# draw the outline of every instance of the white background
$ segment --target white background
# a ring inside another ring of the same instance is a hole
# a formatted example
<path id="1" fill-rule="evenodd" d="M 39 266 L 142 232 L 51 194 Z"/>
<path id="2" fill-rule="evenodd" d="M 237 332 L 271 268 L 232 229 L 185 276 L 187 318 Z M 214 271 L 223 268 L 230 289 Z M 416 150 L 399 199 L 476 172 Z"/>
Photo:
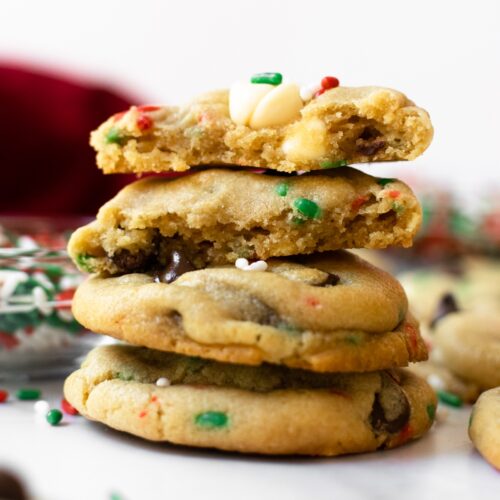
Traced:
<path id="1" fill-rule="evenodd" d="M 430 113 L 436 129 L 434 143 L 425 155 L 416 161 L 413 169 L 390 166 L 389 171 L 399 176 L 418 172 L 466 191 L 499 180 L 500 132 L 500 0 L 454 1 L 422 0 L 417 1 L 251 0 L 170 1 L 148 0 L 89 0 L 77 2 L 64 0 L 24 1 L 0 1 L 0 58 L 33 62 L 88 78 L 96 78 L 128 91 L 142 102 L 179 103 L 204 90 L 229 86 L 234 81 L 260 71 L 280 71 L 289 79 L 306 84 L 328 74 L 336 75 L 344 86 L 381 85 L 401 90 Z M 377 165 L 375 173 L 384 175 L 387 167 Z"/>

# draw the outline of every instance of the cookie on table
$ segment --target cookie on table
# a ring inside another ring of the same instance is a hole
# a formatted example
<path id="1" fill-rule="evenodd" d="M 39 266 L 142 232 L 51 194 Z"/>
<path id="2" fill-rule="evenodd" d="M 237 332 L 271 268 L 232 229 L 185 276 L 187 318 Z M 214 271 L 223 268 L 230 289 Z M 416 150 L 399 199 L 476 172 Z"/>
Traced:
<path id="1" fill-rule="evenodd" d="M 73 301 L 73 314 L 83 325 L 93 331 L 110 335 L 136 345 L 235 363 L 256 364 L 267 362 L 316 371 L 368 371 L 407 365 L 411 361 L 426 360 L 427 352 L 416 322 L 408 311 L 406 296 L 398 282 L 387 273 L 344 251 L 283 259 L 269 259 L 266 271 L 246 271 L 230 265 L 185 272 L 178 278 L 173 269 L 157 274 L 128 274 L 118 277 L 93 276 L 78 288 Z"/>
<path id="2" fill-rule="evenodd" d="M 113 116 L 92 133 L 91 144 L 97 152 L 97 164 L 106 173 L 183 171 L 198 165 L 235 165 L 267 168 L 285 172 L 316 170 L 354 163 L 396 160 L 412 160 L 424 152 L 432 140 L 433 129 L 427 112 L 416 105 L 400 92 L 383 87 L 340 87 L 324 89 L 319 88 L 315 96 L 293 83 L 282 83 L 275 80 L 274 84 L 241 82 L 229 89 L 204 94 L 183 107 L 133 106 L 127 111 Z"/>
<path id="3" fill-rule="evenodd" d="M 356 247 L 383 248 L 393 245 L 410 246 L 421 221 L 421 210 L 417 199 L 405 184 L 394 179 L 378 179 L 350 168 L 341 168 L 327 174 L 294 176 L 262 175 L 248 172 L 217 169 L 201 171 L 178 179 L 148 178 L 132 183 L 101 208 L 96 221 L 74 232 L 69 243 L 69 253 L 82 270 L 115 274 L 145 270 L 155 264 L 166 265 L 173 250 L 179 251 L 193 268 L 202 268 L 209 264 L 233 263 L 237 258 L 258 259 Z"/>
<path id="4" fill-rule="evenodd" d="M 66 379 L 64 390 L 66 399 L 85 417 L 149 440 L 247 453 L 276 454 L 334 455 L 365 452 L 398 446 L 423 435 L 432 425 L 437 400 L 427 383 L 403 369 L 362 374 L 319 374 L 273 366 L 252 367 L 222 363 L 130 346 L 116 345 L 93 349 L 80 368 Z"/>
<path id="5" fill-rule="evenodd" d="M 500 471 L 500 387 L 496 387 L 484 392 L 479 398 L 473 408 L 470 419 L 469 430 L 469 436 L 474 445 L 484 458 L 494 467 Z"/>
<path id="6" fill-rule="evenodd" d="M 500 386 L 500 311 L 492 312 L 460 311 L 448 315 L 439 321 L 436 327 L 434 335 L 434 349 L 438 349 L 444 365 L 460 377 L 478 384 L 483 390 Z"/>

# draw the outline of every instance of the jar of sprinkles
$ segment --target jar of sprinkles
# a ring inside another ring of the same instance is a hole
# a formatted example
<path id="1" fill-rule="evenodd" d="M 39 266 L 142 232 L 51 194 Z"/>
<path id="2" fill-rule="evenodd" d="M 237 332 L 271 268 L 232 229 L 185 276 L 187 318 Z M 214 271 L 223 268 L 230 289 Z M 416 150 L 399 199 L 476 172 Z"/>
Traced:
<path id="1" fill-rule="evenodd" d="M 72 369 L 79 358 L 100 341 L 99 337 L 88 332 L 75 320 L 71 312 L 71 301 L 77 286 L 85 278 L 72 264 L 65 251 L 66 242 L 71 230 L 81 224 L 81 219 L 53 219 L 42 217 L 0 217 L 0 379 L 29 378 L 62 374 Z"/>

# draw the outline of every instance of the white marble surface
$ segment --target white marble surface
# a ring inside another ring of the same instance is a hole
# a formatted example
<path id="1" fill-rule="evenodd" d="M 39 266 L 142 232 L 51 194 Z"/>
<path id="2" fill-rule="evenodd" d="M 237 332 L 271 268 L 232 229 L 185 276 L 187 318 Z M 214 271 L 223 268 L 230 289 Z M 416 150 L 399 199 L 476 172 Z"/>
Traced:
<path id="1" fill-rule="evenodd" d="M 110 500 L 112 492 L 119 493 L 122 500 L 191 499 L 209 500 L 240 499 L 328 499 L 351 500 L 372 499 L 389 500 L 454 499 L 499 499 L 500 475 L 473 450 L 466 433 L 470 408 L 449 409 L 447 420 L 436 424 L 429 434 L 419 441 L 395 450 L 328 459 L 250 457 L 148 443 L 89 422 L 80 417 L 65 417 L 62 426 L 52 427 L 36 418 L 32 402 L 22 402 L 11 399 L 7 404 L 0 404 L 0 466 L 8 465 L 23 475 L 36 499 L 47 500 Z M 61 395 L 62 382 L 35 384 L 43 390 L 43 397 L 53 405 L 57 405 Z M 17 385 L 2 385 L 13 393 Z"/>

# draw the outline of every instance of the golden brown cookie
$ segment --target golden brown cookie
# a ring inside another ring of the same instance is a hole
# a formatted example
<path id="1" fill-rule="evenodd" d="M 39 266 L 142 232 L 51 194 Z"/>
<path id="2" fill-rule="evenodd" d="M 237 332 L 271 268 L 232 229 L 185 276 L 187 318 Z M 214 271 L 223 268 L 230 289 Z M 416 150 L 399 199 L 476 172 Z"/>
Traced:
<path id="1" fill-rule="evenodd" d="M 148 270 L 158 264 L 165 266 L 171 261 L 173 251 L 177 251 L 194 268 L 202 268 L 211 263 L 219 264 L 232 263 L 238 258 L 257 259 L 355 247 L 382 248 L 393 245 L 410 246 L 421 221 L 420 205 L 410 189 L 403 183 L 394 179 L 378 179 L 349 168 L 332 171 L 330 175 L 274 176 L 219 169 L 198 172 L 178 179 L 148 178 L 129 185 L 100 209 L 96 221 L 76 231 L 69 242 L 69 253 L 81 269 L 95 272 L 122 273 Z"/>
<path id="2" fill-rule="evenodd" d="M 266 362 L 319 371 L 368 371 L 403 366 L 409 362 L 426 359 L 427 352 L 418 330 L 418 325 L 407 311 L 407 300 L 399 283 L 387 273 L 344 251 L 284 259 L 269 259 L 267 271 L 245 271 L 232 267 L 220 267 L 186 272 L 169 285 L 149 274 L 130 274 L 115 278 L 93 276 L 77 289 L 73 302 L 73 312 L 78 321 L 91 330 L 110 335 L 137 345 L 236 363 L 255 364 Z"/>
<path id="3" fill-rule="evenodd" d="M 473 408 L 470 419 L 469 428 L 469 436 L 474 445 L 484 458 L 494 467 L 500 471 L 500 386 L 482 393 Z"/>
<path id="4" fill-rule="evenodd" d="M 303 105 L 299 101 L 298 108 L 284 123 L 266 126 L 264 120 L 253 126 L 238 123 L 230 114 L 229 92 L 225 90 L 205 94 L 183 107 L 134 107 L 109 119 L 92 134 L 91 143 L 97 152 L 97 164 L 105 173 L 182 171 L 198 165 L 238 165 L 247 167 L 262 167 L 287 172 L 335 167 L 341 164 L 395 160 L 411 160 L 423 153 L 432 140 L 433 130 L 428 114 L 398 91 L 380 87 L 336 87 Z M 278 116 L 280 105 L 267 107 L 267 115 Z"/>
<path id="5" fill-rule="evenodd" d="M 424 381 L 404 370 L 358 374 L 318 374 L 273 366 L 253 367 L 221 363 L 129 346 L 107 346 L 95 349 L 90 353 L 80 369 L 68 377 L 64 386 L 65 397 L 82 415 L 112 427 L 150 440 L 248 453 L 279 454 L 333 455 L 364 452 L 398 446 L 425 433 L 431 427 L 436 407 L 436 399 L 430 387 Z"/>

